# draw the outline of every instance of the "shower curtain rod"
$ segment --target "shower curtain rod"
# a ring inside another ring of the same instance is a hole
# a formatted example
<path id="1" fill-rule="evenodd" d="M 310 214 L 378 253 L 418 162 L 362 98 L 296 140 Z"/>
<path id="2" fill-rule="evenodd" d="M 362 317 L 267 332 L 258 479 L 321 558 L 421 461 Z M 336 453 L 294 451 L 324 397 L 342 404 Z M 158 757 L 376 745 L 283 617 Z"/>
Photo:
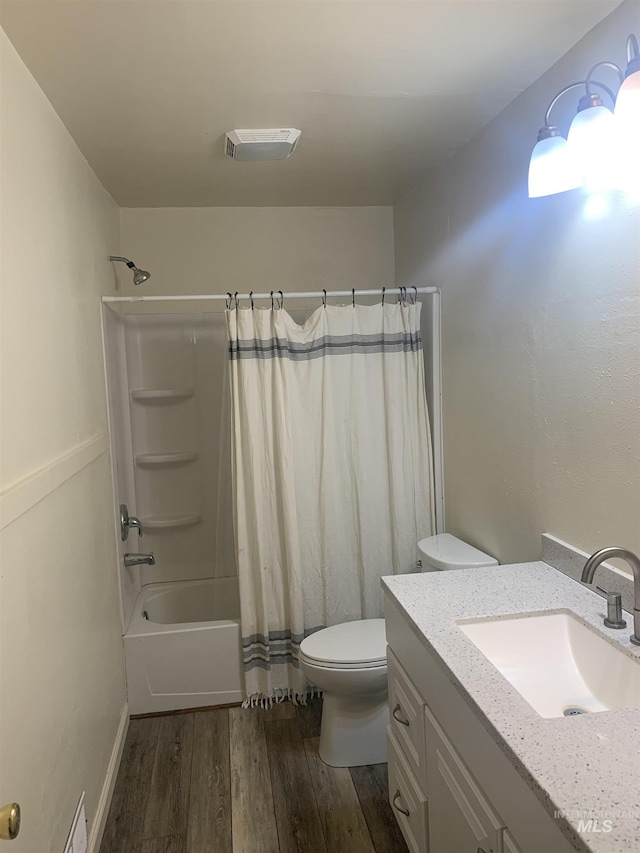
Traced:
<path id="1" fill-rule="evenodd" d="M 406 288 L 394 287 L 362 290 L 345 290 L 301 292 L 284 292 L 283 296 L 288 299 L 309 298 L 340 297 L 350 298 L 364 296 L 396 295 L 406 292 L 410 297 L 414 294 L 433 294 L 439 292 L 437 287 L 412 287 Z M 152 296 L 102 296 L 102 303 L 133 303 L 183 301 L 228 300 L 230 295 L 226 294 L 186 295 Z M 279 298 L 281 290 L 274 290 L 273 292 L 232 294 L 233 300 L 250 300 Z"/>

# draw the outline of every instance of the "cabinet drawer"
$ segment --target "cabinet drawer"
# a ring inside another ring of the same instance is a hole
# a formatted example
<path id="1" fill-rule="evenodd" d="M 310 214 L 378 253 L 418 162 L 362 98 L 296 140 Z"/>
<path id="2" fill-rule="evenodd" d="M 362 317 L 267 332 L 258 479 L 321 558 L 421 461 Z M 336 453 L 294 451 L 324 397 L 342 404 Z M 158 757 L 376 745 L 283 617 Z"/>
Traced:
<path id="1" fill-rule="evenodd" d="M 428 823 L 427 800 L 408 764 L 403 752 L 390 726 L 387 730 L 389 791 L 389 800 L 410 852 L 411 853 L 428 853 Z"/>
<path id="2" fill-rule="evenodd" d="M 424 701 L 391 649 L 388 649 L 388 675 L 390 727 L 402 747 L 405 756 L 422 789 L 426 790 L 427 785 L 424 726 Z"/>
<path id="3" fill-rule="evenodd" d="M 425 730 L 428 758 L 428 788 L 432 818 L 429 829 L 431 846 L 434 853 L 449 853 L 453 851 L 485 851 L 489 853 L 501 853 L 504 824 L 471 775 L 463 761 L 433 716 L 429 707 L 425 707 Z"/>

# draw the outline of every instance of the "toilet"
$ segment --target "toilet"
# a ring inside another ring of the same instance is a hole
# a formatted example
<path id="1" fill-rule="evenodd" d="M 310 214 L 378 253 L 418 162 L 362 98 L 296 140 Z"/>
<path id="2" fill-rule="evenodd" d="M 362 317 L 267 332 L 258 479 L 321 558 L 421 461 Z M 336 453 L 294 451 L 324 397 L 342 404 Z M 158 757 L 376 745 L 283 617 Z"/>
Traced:
<path id="1" fill-rule="evenodd" d="M 387 661 L 385 621 L 380 618 L 347 622 L 323 629 L 305 638 L 300 645 L 299 662 L 308 681 L 324 692 L 319 747 L 319 755 L 326 764 L 336 767 L 358 766 L 386 762 L 386 746 L 385 729 L 388 719 L 387 690 Z"/>
<path id="2" fill-rule="evenodd" d="M 343 623 L 323 629 L 305 638 L 300 645 L 299 662 L 307 680 L 324 692 L 319 749 L 319 755 L 326 764 L 337 767 L 351 767 L 386 762 L 386 727 L 388 722 L 386 637 L 384 619 L 367 619 Z M 420 540 L 417 547 L 418 565 L 422 572 L 498 566 L 497 560 L 449 534 L 440 534 Z"/>
<path id="3" fill-rule="evenodd" d="M 422 572 L 439 571 L 497 566 L 500 565 L 496 559 L 450 534 L 444 533 L 425 538 L 418 542 L 417 551 L 417 564 Z"/>

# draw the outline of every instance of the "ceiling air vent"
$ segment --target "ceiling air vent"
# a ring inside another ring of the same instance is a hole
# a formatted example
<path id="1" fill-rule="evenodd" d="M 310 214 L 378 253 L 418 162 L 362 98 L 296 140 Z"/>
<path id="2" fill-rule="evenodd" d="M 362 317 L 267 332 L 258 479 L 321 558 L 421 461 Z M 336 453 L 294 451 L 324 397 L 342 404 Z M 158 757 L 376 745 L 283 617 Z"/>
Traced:
<path id="1" fill-rule="evenodd" d="M 237 129 L 225 134 L 225 152 L 227 156 L 235 160 L 244 161 L 261 161 L 286 159 L 292 154 L 301 135 L 301 131 L 294 128 L 285 128 L 283 129 Z"/>

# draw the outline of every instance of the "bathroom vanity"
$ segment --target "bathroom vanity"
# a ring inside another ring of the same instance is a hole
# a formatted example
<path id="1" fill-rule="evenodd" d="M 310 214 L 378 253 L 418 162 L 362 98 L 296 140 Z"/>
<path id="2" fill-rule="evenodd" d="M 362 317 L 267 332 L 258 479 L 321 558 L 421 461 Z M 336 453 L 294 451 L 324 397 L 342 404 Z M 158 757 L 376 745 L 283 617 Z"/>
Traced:
<path id="1" fill-rule="evenodd" d="M 631 619 L 624 630 L 607 629 L 602 623 L 607 604 L 597 595 L 546 564 L 539 562 L 472 570 L 384 578 L 388 663 L 390 723 L 388 729 L 389 798 L 411 853 L 570 853 L 575 850 L 609 853 L 640 850 L 639 762 L 640 730 L 640 649 L 630 643 Z"/>

